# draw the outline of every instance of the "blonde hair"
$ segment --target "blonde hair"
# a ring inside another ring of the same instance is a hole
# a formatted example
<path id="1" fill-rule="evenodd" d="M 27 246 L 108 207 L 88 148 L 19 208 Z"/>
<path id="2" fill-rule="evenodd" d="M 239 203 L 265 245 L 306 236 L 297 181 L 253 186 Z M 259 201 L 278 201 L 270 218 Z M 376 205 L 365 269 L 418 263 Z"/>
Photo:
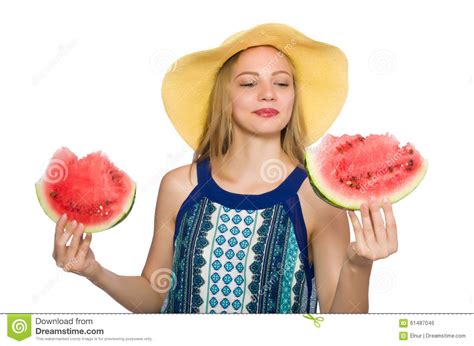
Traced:
<path id="1" fill-rule="evenodd" d="M 231 71 L 240 55 L 244 51 L 239 51 L 227 60 L 219 70 L 211 95 L 208 112 L 203 130 L 199 139 L 199 143 L 194 153 L 190 169 L 190 177 L 191 175 L 191 168 L 193 164 L 206 158 L 210 158 L 213 163 L 215 159 L 223 157 L 228 151 L 233 141 L 232 118 L 232 107 L 230 93 Z M 279 51 L 279 53 L 286 57 L 289 63 L 292 72 L 295 94 L 292 113 L 289 121 L 286 127 L 281 130 L 281 145 L 282 149 L 296 165 L 304 166 L 304 152 L 307 145 L 306 140 L 306 128 L 303 120 L 301 108 L 297 91 L 297 80 L 295 80 L 295 70 L 291 61 L 283 52 Z"/>

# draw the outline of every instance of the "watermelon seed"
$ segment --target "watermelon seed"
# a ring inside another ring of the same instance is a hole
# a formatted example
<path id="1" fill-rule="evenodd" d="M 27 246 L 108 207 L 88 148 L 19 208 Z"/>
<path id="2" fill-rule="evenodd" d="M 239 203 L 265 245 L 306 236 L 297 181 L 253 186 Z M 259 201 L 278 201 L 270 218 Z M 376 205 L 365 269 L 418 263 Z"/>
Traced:
<path id="1" fill-rule="evenodd" d="M 112 176 L 112 180 L 117 183 L 120 184 L 121 182 L 121 175 L 119 174 L 113 174 Z M 118 180 L 115 180 L 116 179 Z"/>
<path id="2" fill-rule="evenodd" d="M 105 200 L 106 205 L 109 205 L 110 201 L 109 200 Z"/>
<path id="3" fill-rule="evenodd" d="M 347 182 L 346 180 L 346 184 L 351 187 L 352 187 L 353 184 L 352 181 L 348 180 Z"/>
<path id="4" fill-rule="evenodd" d="M 52 198 L 56 198 L 57 194 L 57 192 L 53 191 L 50 193 L 50 195 Z"/>
<path id="5" fill-rule="evenodd" d="M 343 183 L 343 179 L 341 177 L 339 180 L 340 183 Z"/>
<path id="6" fill-rule="evenodd" d="M 409 152 L 409 154 L 413 154 L 414 150 L 413 152 L 413 149 L 410 149 Z"/>
<path id="7" fill-rule="evenodd" d="M 388 169 L 390 172 L 393 172 L 393 167 L 391 166 L 389 166 Z"/>
<path id="8" fill-rule="evenodd" d="M 414 160 L 410 159 L 407 164 L 409 165 L 407 166 L 413 166 L 413 161 Z"/>
<path id="9" fill-rule="evenodd" d="M 371 176 L 372 176 L 370 172 L 367 172 L 367 178 L 371 178 Z"/>

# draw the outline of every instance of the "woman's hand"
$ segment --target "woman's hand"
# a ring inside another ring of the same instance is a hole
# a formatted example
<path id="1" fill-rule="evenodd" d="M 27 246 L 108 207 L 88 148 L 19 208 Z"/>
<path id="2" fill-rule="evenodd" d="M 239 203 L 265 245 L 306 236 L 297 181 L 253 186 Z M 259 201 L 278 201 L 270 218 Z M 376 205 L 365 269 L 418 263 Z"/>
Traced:
<path id="1" fill-rule="evenodd" d="M 382 202 L 386 224 L 385 226 L 379 207 L 380 203 L 372 197 L 368 203 L 363 203 L 360 210 L 362 221 L 362 226 L 354 211 L 350 210 L 348 212 L 355 234 L 355 242 L 351 242 L 348 247 L 346 253 L 347 260 L 352 264 L 358 266 L 370 266 L 375 260 L 385 258 L 396 252 L 398 248 L 397 229 L 391 202 L 388 200 Z"/>
<path id="2" fill-rule="evenodd" d="M 86 234 L 86 236 L 83 240 L 84 224 L 79 224 L 74 220 L 67 225 L 66 230 L 67 217 L 65 214 L 56 222 L 55 239 L 53 257 L 55 259 L 57 266 L 68 272 L 72 272 L 90 279 L 102 267 L 95 259 L 92 249 L 89 247 L 92 239 L 92 234 Z M 72 235 L 73 237 L 69 246 L 66 245 Z"/>

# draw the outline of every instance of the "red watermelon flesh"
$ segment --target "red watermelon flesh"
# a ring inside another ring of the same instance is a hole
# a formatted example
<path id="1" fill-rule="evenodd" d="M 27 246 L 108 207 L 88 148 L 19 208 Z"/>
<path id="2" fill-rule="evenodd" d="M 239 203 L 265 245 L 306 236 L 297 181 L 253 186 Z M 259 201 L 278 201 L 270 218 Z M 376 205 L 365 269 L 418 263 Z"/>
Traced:
<path id="1" fill-rule="evenodd" d="M 305 165 L 312 188 L 323 200 L 332 205 L 343 209 L 358 210 L 363 202 L 367 202 L 372 195 L 380 202 L 383 197 L 388 197 L 390 201 L 394 203 L 405 197 L 415 189 L 425 176 L 428 166 L 428 162 L 410 142 L 401 147 L 398 140 L 394 136 L 387 133 L 382 135 L 372 134 L 365 137 L 359 134 L 353 135 L 343 135 L 339 137 L 328 134 L 321 141 L 315 149 L 308 148 L 305 153 Z"/>
<path id="2" fill-rule="evenodd" d="M 55 222 L 66 212 L 70 221 L 75 220 L 84 225 L 84 232 L 91 233 L 102 231 L 117 225 L 127 217 L 133 206 L 136 192 L 136 184 L 129 176 L 114 165 L 105 154 L 99 151 L 92 153 L 80 159 L 67 148 L 63 147 L 55 152 L 42 178 L 35 184 L 37 197 L 45 213 Z"/>

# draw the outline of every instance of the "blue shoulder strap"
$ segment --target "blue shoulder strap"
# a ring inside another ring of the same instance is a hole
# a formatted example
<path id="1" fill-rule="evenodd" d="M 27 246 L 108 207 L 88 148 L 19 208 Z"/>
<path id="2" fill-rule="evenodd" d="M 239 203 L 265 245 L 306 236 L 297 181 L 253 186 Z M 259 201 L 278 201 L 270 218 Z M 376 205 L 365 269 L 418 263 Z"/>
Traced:
<path id="1" fill-rule="evenodd" d="M 294 183 L 296 188 L 295 190 L 295 194 L 299 189 L 300 187 L 303 182 L 308 176 L 306 171 L 305 168 L 299 167 L 298 166 L 298 171 L 294 179 Z"/>
<path id="2" fill-rule="evenodd" d="M 207 182 L 209 181 L 211 174 L 210 166 L 210 162 L 209 158 L 203 158 L 205 159 L 200 159 L 197 163 L 197 167 L 198 185 L 203 185 Z"/>
<path id="3" fill-rule="evenodd" d="M 298 191 L 301 185 L 306 178 L 307 177 L 307 173 L 305 169 L 300 166 L 297 166 L 293 172 L 291 172 L 287 179 L 283 184 L 285 185 L 284 189 L 290 194 L 297 194 Z"/>

